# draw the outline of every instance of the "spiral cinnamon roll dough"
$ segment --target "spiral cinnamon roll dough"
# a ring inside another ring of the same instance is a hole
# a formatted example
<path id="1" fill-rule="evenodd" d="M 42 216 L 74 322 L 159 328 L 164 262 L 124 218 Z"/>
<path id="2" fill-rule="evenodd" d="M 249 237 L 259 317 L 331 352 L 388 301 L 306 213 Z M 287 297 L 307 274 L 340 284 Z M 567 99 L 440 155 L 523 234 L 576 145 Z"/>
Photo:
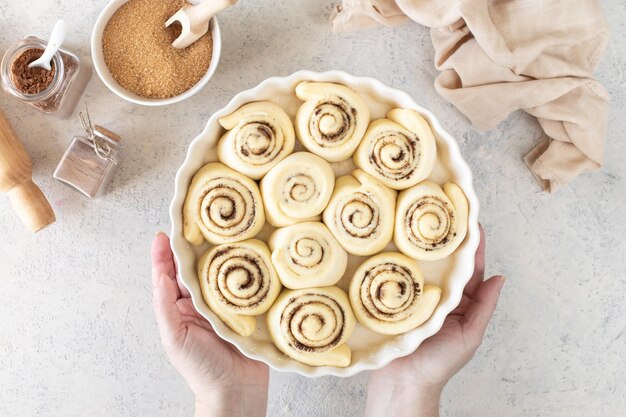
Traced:
<path id="1" fill-rule="evenodd" d="M 361 143 L 357 149 L 353 157 L 355 165 L 380 181 L 387 186 L 399 190 L 409 188 L 429 176 L 434 167 L 437 156 L 435 139 L 428 123 L 417 111 L 409 109 L 393 109 L 387 115 L 387 119 L 379 119 L 371 122 Z"/>
<path id="2" fill-rule="evenodd" d="M 296 88 L 296 96 L 304 102 L 297 111 L 295 127 L 298 136 L 303 145 L 310 151 L 330 162 L 337 162 L 350 158 L 359 144 L 365 132 L 370 121 L 370 111 L 365 101 L 354 91 L 340 84 L 321 82 L 301 82 Z"/>
<path id="3" fill-rule="evenodd" d="M 242 242 L 225 244 L 213 247 L 202 256 L 198 263 L 198 275 L 204 300 L 212 311 L 234 331 L 243 336 L 248 336 L 256 329 L 256 316 L 265 313 L 271 306 L 278 296 L 282 287 L 271 262 L 271 255 L 267 246 L 259 240 L 252 239 Z"/>
<path id="4" fill-rule="evenodd" d="M 331 167 L 324 159 L 307 152 L 298 152 L 289 156 L 272 168 L 262 180 L 260 184 L 260 188 L 265 208 L 266 218 L 274 227 L 282 227 L 302 221 L 319 220 L 322 212 L 327 205 L 334 188 L 335 175 Z"/>
<path id="5" fill-rule="evenodd" d="M 347 254 L 335 239 L 324 224 L 317 222 L 305 222 L 278 229 L 272 234 L 269 240 L 269 246 L 272 251 L 272 262 L 283 285 L 288 288 L 295 289 L 329 286 L 336 284 L 342 277 L 346 269 L 347 263 Z"/>
<path id="6" fill-rule="evenodd" d="M 396 246 L 405 254 L 418 260 L 429 261 L 443 259 L 455 251 L 466 236 L 467 230 L 469 209 L 467 200 L 461 188 L 453 183 L 446 183 L 442 189 L 439 185 L 429 181 L 423 181 L 415 186 L 401 192 L 398 197 L 394 239 Z"/>
<path id="7" fill-rule="evenodd" d="M 332 366 L 345 367 L 349 365 L 351 360 L 351 351 L 346 342 L 354 331 L 355 319 L 347 295 L 343 290 L 333 286 L 329 287 L 294 290 L 284 290 L 269 311 L 267 317 L 267 321 L 270 335 L 278 349 L 290 357 L 300 362 L 313 366 Z"/>
<path id="8" fill-rule="evenodd" d="M 374 254 L 382 250 L 391 240 L 393 233 L 396 198 L 397 192 L 388 188 L 368 174 L 358 169 L 350 175 L 340 177 L 336 180 L 335 189 L 328 206 L 323 213 L 324 222 L 344 249 L 351 254 L 365 256 Z"/>
<path id="9" fill-rule="evenodd" d="M 295 144 L 295 135 L 293 125 L 289 117 L 282 108 L 271 102 L 264 101 L 248 103 L 229 115 L 221 117 L 218 121 L 227 131 L 220 140 L 217 147 L 218 158 L 226 165 L 254 179 L 259 179 L 264 175 L 274 166 L 292 152 Z"/>
<path id="10" fill-rule="evenodd" d="M 259 189 L 256 183 L 250 179 L 220 163 L 207 163 L 194 176 L 187 194 L 183 209 L 183 232 L 186 240 L 195 245 L 201 245 L 205 239 L 213 244 L 219 244 L 244 240 L 255 236 L 263 227 L 265 220 L 264 210 Z"/>
<path id="11" fill-rule="evenodd" d="M 349 296 L 353 311 L 359 323 L 371 330 L 381 334 L 394 335 L 406 332 L 417 327 L 430 318 L 441 297 L 441 288 L 431 285 L 424 285 L 423 275 L 416 261 L 402 254 L 394 252 L 389 252 L 377 255 L 367 260 L 356 271 L 349 286 Z"/>

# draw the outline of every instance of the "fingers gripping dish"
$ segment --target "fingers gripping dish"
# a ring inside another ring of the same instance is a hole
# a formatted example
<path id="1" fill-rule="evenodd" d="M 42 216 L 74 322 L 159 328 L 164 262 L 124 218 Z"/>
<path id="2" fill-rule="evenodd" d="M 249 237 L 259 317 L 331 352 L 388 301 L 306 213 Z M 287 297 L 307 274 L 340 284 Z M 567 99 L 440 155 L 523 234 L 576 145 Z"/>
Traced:
<path id="1" fill-rule="evenodd" d="M 464 239 L 467 232 L 468 220 L 468 202 L 461 188 L 452 182 L 444 185 L 443 189 L 438 185 L 429 181 L 423 181 L 415 186 L 401 192 L 398 197 L 394 239 L 396 246 L 405 254 L 416 259 L 426 261 L 442 259 L 453 253 Z"/>
<path id="2" fill-rule="evenodd" d="M 301 142 L 308 150 L 320 156 L 330 162 L 337 162 L 350 158 L 359 144 L 365 132 L 370 121 L 370 111 L 364 100 L 354 91 L 342 85 L 322 82 L 301 82 L 296 88 L 296 96 L 304 102 L 298 110 L 296 117 L 296 131 Z"/>
<path id="3" fill-rule="evenodd" d="M 328 206 L 323 213 L 324 222 L 344 249 L 351 254 L 364 256 L 374 254 L 380 251 L 390 242 L 392 237 L 396 199 L 397 192 L 386 187 L 367 173 L 357 169 L 350 175 L 339 177 L 335 184 L 335 189 Z"/>
<path id="4" fill-rule="evenodd" d="M 373 121 L 369 126 L 362 141 L 354 155 L 354 161 L 357 166 L 389 187 L 399 190 L 409 188 L 429 176 L 434 167 L 437 156 L 435 139 L 427 122 L 417 111 L 409 109 L 393 109 L 387 114 L 387 118 Z"/>
<path id="5" fill-rule="evenodd" d="M 195 245 L 200 245 L 205 239 L 213 244 L 219 244 L 244 240 L 255 236 L 261 229 L 265 221 L 264 210 L 259 189 L 254 181 L 220 163 L 207 163 L 193 177 L 183 208 L 183 232 L 186 240 Z"/>
<path id="6" fill-rule="evenodd" d="M 356 271 L 350 284 L 349 297 L 355 316 L 360 323 L 369 329 L 381 334 L 394 335 L 406 332 L 417 327 L 429 319 L 441 298 L 441 289 L 432 285 L 424 285 L 423 275 L 416 261 L 400 253 L 389 252 L 377 255 L 364 262 Z"/>
<path id="7" fill-rule="evenodd" d="M 317 222 L 304 222 L 276 230 L 269 239 L 269 245 L 272 252 L 272 261 L 283 285 L 292 289 L 335 285 L 342 277 L 347 267 L 347 254 L 335 239 L 324 224 Z"/>
<path id="8" fill-rule="evenodd" d="M 198 274 L 203 297 L 210 309 L 216 314 L 233 330 L 243 336 L 249 336 L 256 329 L 256 316 L 265 313 L 271 306 L 278 296 L 282 287 L 271 262 L 269 249 L 262 241 L 252 239 L 242 242 L 225 244 L 213 247 L 202 256 L 198 263 Z"/>
<path id="9" fill-rule="evenodd" d="M 307 220 L 319 220 L 322 212 L 328 203 L 334 188 L 335 175 L 330 165 L 323 159 L 313 154 L 306 152 L 298 152 L 289 156 L 270 170 L 260 183 L 260 188 L 265 206 L 267 219 L 274 227 L 281 227 Z"/>
<path id="10" fill-rule="evenodd" d="M 237 171 L 242 173 L 253 179 L 259 179 L 264 175 L 274 166 L 292 152 L 295 144 L 295 134 L 291 120 L 282 108 L 270 101 L 248 103 L 229 115 L 221 117 L 218 121 L 227 131 L 219 141 L 217 149 L 219 159 L 225 164 Z"/>
<path id="11" fill-rule="evenodd" d="M 314 366 L 332 366 L 345 367 L 349 365 L 351 360 L 351 351 L 346 342 L 352 333 L 355 325 L 355 319 L 347 296 L 344 291 L 336 287 L 325 287 L 294 290 L 284 290 L 271 308 L 267 316 L 267 322 L 271 338 L 279 350 L 294 359 L 303 363 Z"/>

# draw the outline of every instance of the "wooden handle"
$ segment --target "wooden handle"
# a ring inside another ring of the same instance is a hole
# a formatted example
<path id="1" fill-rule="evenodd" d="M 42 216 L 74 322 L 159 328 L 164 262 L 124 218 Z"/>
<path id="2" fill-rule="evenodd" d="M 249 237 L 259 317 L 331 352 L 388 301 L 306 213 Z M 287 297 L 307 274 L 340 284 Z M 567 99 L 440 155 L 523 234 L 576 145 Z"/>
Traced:
<path id="1" fill-rule="evenodd" d="M 0 110 L 0 191 L 7 192 L 16 185 L 31 179 L 32 173 L 32 161 L 9 122 Z"/>
<path id="2" fill-rule="evenodd" d="M 9 191 L 8 196 L 15 211 L 23 222 L 32 232 L 36 232 L 55 222 L 55 215 L 48 201 L 38 186 L 30 180 L 15 187 Z"/>
<path id="3" fill-rule="evenodd" d="M 55 221 L 55 215 L 48 201 L 39 188 L 32 181 L 32 161 L 8 121 L 0 110 L 0 191 L 7 192 L 11 202 L 19 217 L 31 231 L 36 232 Z"/>

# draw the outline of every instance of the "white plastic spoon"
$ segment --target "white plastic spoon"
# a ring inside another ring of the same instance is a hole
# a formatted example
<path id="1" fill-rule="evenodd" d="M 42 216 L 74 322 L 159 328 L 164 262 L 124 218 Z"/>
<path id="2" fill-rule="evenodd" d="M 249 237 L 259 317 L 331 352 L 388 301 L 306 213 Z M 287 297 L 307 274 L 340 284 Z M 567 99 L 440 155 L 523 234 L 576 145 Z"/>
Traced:
<path id="1" fill-rule="evenodd" d="M 50 64 L 53 57 L 61 46 L 65 38 L 67 30 L 67 25 L 64 20 L 60 20 L 55 23 L 46 48 L 40 58 L 32 62 L 27 66 L 30 68 L 39 67 L 49 71 L 52 69 Z"/>
<path id="2" fill-rule="evenodd" d="M 181 32 L 178 38 L 172 44 L 173 48 L 181 49 L 186 48 L 207 33 L 209 28 L 209 21 L 214 15 L 237 2 L 237 0 L 204 0 L 202 3 L 195 5 L 188 4 L 184 6 L 165 22 L 165 26 L 168 27 L 177 21 L 181 26 Z"/>

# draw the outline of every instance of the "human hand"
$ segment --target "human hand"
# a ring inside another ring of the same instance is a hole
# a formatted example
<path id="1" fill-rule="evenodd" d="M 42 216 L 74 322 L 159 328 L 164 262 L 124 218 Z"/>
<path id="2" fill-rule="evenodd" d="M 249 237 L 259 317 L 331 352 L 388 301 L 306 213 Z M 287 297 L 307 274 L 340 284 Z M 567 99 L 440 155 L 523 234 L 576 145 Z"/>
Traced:
<path id="1" fill-rule="evenodd" d="M 366 416 L 390 416 L 433 417 L 438 416 L 439 402 L 441 391 L 450 378 L 469 362 L 480 345 L 490 320 L 494 312 L 504 280 L 503 276 L 494 276 L 484 282 L 485 252 L 485 236 L 481 225 L 480 230 L 481 240 L 475 256 L 475 272 L 465 288 L 462 299 L 458 307 L 448 315 L 440 331 L 423 342 L 415 352 L 408 356 L 397 359 L 382 369 L 372 372 L 370 380 L 366 411 Z"/>
<path id="2" fill-rule="evenodd" d="M 250 359 L 244 356 L 234 347 L 215 334 L 210 324 L 195 310 L 188 292 L 176 279 L 176 269 L 168 238 L 165 234 L 159 233 L 154 239 L 152 246 L 152 265 L 153 303 L 162 343 L 171 362 L 188 383 L 196 398 L 196 417 L 205 416 L 217 417 L 226 416 L 232 417 L 241 416 L 252 417 L 266 415 L 269 372 L 267 365 Z"/>

